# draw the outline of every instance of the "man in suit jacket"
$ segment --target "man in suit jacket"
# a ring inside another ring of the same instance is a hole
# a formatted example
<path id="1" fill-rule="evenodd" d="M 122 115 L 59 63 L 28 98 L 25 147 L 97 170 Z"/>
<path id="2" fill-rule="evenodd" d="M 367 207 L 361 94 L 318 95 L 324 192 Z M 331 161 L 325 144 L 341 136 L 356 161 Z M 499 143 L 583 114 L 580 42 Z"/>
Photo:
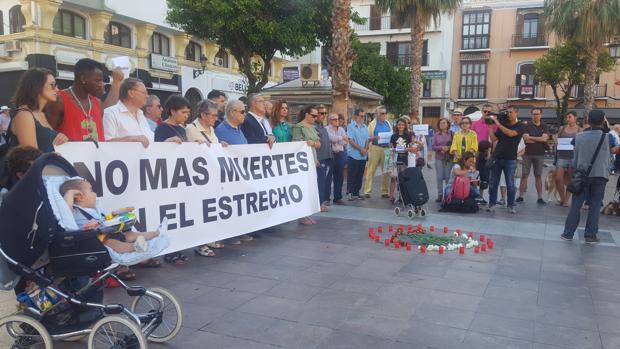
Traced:
<path id="1" fill-rule="evenodd" d="M 271 148 L 275 140 L 270 124 L 266 116 L 265 102 L 262 96 L 255 94 L 250 94 L 247 100 L 249 108 L 249 112 L 244 122 L 240 125 L 241 129 L 249 144 L 253 144 L 268 143 L 270 148 Z"/>

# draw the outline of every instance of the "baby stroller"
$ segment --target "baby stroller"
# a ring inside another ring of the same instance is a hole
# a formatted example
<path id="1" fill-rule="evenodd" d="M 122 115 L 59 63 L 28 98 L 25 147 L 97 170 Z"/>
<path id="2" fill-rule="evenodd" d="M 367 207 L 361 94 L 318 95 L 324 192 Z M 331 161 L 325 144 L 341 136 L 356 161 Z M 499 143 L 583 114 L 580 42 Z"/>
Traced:
<path id="1" fill-rule="evenodd" d="M 0 234 L 0 289 L 21 291 L 27 281 L 30 285 L 17 297 L 20 304 L 19 311 L 0 320 L 0 347 L 17 349 L 36 348 L 52 349 L 54 340 L 76 340 L 88 335 L 88 348 L 115 348 L 142 349 L 147 348 L 147 339 L 154 342 L 165 342 L 175 337 L 182 326 L 182 309 L 174 295 L 165 289 L 128 286 L 114 274 L 120 265 L 112 264 L 107 250 L 97 237 L 99 231 L 67 231 L 60 215 L 59 202 L 49 194 L 58 190 L 45 185 L 53 178 L 78 176 L 75 170 L 65 159 L 55 154 L 45 154 L 35 161 L 27 173 L 4 198 L 0 207 L 0 220 L 2 227 Z M 133 299 L 129 307 L 121 304 L 102 304 L 104 281 L 109 277 L 114 278 Z M 72 278 L 83 280 L 78 287 L 64 287 L 57 285 L 64 278 L 63 282 Z"/>
<path id="2" fill-rule="evenodd" d="M 397 197 L 396 206 L 394 210 L 395 215 L 398 216 L 407 209 L 407 218 L 412 219 L 415 217 L 427 217 L 430 212 L 426 205 L 429 199 L 427 187 L 422 173 L 423 163 L 422 166 L 409 167 L 397 175 Z"/>

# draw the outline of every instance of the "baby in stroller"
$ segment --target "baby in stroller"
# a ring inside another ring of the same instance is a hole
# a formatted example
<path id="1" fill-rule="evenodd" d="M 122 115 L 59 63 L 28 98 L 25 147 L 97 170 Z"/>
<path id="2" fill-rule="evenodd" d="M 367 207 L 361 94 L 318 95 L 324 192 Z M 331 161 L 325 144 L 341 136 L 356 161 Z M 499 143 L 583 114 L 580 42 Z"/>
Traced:
<path id="1" fill-rule="evenodd" d="M 93 191 L 92 186 L 87 180 L 80 178 L 73 178 L 66 181 L 61 185 L 59 190 L 70 209 L 72 209 L 76 223 L 80 229 L 88 230 L 97 229 L 105 223 L 104 217 L 99 211 L 96 206 L 96 193 Z M 159 230 L 141 233 L 133 231 L 125 231 L 108 233 L 104 232 L 100 233 L 98 237 L 101 242 L 113 250 L 120 253 L 139 252 L 143 252 L 147 251 L 148 245 L 147 241 L 159 236 Z M 131 213 L 132 209 L 127 209 L 123 211 L 112 212 L 112 216 L 116 216 L 120 213 Z"/>

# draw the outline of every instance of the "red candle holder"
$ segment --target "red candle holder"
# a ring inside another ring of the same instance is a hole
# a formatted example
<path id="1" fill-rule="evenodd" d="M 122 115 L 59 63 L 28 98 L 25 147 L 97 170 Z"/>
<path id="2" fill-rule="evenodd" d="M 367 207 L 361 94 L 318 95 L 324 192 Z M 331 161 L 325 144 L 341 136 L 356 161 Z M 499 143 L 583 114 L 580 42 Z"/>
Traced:
<path id="1" fill-rule="evenodd" d="M 479 252 L 480 254 L 480 248 L 479 246 L 475 246 L 474 249 L 474 253 L 478 254 Z"/>
<path id="2" fill-rule="evenodd" d="M 369 234 L 374 234 L 374 229 L 373 228 L 369 228 L 368 230 Z"/>
<path id="3" fill-rule="evenodd" d="M 456 234 L 457 232 L 460 236 L 461 231 L 462 230 L 457 228 L 456 230 Z"/>
<path id="4" fill-rule="evenodd" d="M 464 254 L 465 249 L 464 246 L 460 246 L 459 249 L 459 254 L 462 254 L 460 255 Z"/>
<path id="5" fill-rule="evenodd" d="M 401 231 L 404 231 L 405 227 L 402 223 L 399 228 Z"/>
<path id="6" fill-rule="evenodd" d="M 375 237 L 375 242 L 378 243 L 380 242 L 380 237 L 381 236 L 377 235 Z"/>
<path id="7" fill-rule="evenodd" d="M 489 249 L 493 249 L 494 245 L 493 241 L 491 239 L 487 239 L 487 245 Z"/>
<path id="8" fill-rule="evenodd" d="M 431 233 L 435 231 L 435 228 L 432 224 L 429 229 Z"/>
<path id="9" fill-rule="evenodd" d="M 448 227 L 446 226 L 444 226 L 443 231 L 444 233 L 448 233 Z"/>
<path id="10" fill-rule="evenodd" d="M 390 239 L 390 242 L 394 242 L 395 241 L 395 237 L 393 235 Z"/>
<path id="11" fill-rule="evenodd" d="M 389 233 L 393 232 L 393 227 L 390 223 L 390 225 L 388 225 L 388 232 L 391 232 Z"/>
<path id="12" fill-rule="evenodd" d="M 381 233 L 383 232 L 383 227 L 381 226 L 379 226 L 377 230 L 380 234 Z"/>
<path id="13" fill-rule="evenodd" d="M 412 246 L 411 243 L 406 243 L 406 244 L 405 246 L 407 251 L 411 251 Z"/>
<path id="14" fill-rule="evenodd" d="M 481 251 L 484 252 L 486 252 L 487 246 L 488 245 L 483 244 L 479 247 L 481 247 Z"/>
<path id="15" fill-rule="evenodd" d="M 444 254 L 445 248 L 444 246 L 439 246 L 438 250 L 439 254 Z"/>
<path id="16" fill-rule="evenodd" d="M 480 242 L 484 242 L 485 240 L 485 236 L 482 234 L 480 234 L 479 238 Z"/>
<path id="17" fill-rule="evenodd" d="M 422 225 L 420 224 L 418 224 L 417 227 L 417 229 L 422 229 Z"/>
<path id="18" fill-rule="evenodd" d="M 399 249 L 400 247 L 400 241 L 395 241 L 394 247 L 395 249 Z"/>
<path id="19" fill-rule="evenodd" d="M 426 246 L 427 245 L 420 245 L 420 253 L 425 253 L 427 249 Z"/>
<path id="20" fill-rule="evenodd" d="M 473 232 L 468 232 L 467 235 L 469 238 L 473 238 Z"/>

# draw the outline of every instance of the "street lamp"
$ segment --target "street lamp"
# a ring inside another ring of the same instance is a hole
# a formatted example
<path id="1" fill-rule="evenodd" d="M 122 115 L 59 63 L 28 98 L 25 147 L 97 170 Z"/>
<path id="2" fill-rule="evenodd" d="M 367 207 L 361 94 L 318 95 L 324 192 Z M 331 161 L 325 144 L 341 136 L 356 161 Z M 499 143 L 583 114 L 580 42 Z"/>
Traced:
<path id="1" fill-rule="evenodd" d="M 204 73 L 206 68 L 207 61 L 207 57 L 203 54 L 201 54 L 200 61 L 201 69 L 194 69 L 193 72 L 193 78 L 196 79 L 196 78 Z"/>

